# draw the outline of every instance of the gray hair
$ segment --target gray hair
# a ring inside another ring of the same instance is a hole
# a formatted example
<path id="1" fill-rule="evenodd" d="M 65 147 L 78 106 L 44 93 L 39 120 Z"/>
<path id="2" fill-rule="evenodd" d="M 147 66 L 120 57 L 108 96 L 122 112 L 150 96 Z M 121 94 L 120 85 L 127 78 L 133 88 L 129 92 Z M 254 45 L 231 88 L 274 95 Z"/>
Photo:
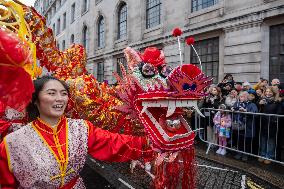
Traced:
<path id="1" fill-rule="evenodd" d="M 246 91 L 242 91 L 239 93 L 239 98 L 241 96 L 245 96 L 243 95 L 247 96 L 250 94 Z"/>

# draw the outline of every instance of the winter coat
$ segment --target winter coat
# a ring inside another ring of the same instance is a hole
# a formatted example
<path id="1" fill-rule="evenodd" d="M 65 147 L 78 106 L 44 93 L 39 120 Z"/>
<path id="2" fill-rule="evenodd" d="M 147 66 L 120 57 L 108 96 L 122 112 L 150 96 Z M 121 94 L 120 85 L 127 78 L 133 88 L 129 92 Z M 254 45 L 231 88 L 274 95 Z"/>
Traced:
<path id="1" fill-rule="evenodd" d="M 206 97 L 203 102 L 203 108 L 209 108 L 218 109 L 219 105 L 222 103 L 221 99 L 215 96 L 215 97 L 211 95 L 210 95 Z M 204 125 L 213 127 L 214 123 L 213 122 L 213 118 L 216 112 L 217 111 L 211 110 L 209 111 L 205 109 L 204 112 L 203 112 L 206 117 L 205 119 L 202 119 L 202 124 L 204 124 Z"/>
<path id="2" fill-rule="evenodd" d="M 241 113 L 233 113 L 233 122 L 237 122 L 243 124 L 245 124 L 245 114 Z M 238 111 L 241 109 L 239 108 L 247 109 L 247 106 L 248 102 L 240 102 L 238 99 L 233 106 L 232 109 L 233 107 L 234 111 Z"/>
<path id="3" fill-rule="evenodd" d="M 267 135 L 268 137 L 268 131 L 269 133 L 269 137 L 275 138 L 276 137 L 277 127 L 277 121 L 280 121 L 280 119 L 277 119 L 277 116 L 267 116 L 263 115 L 265 116 L 261 116 L 261 134 L 263 135 Z M 260 104 L 260 107 L 261 113 L 270 114 L 281 114 L 282 110 L 281 102 L 272 100 L 265 98 L 264 99 L 266 100 L 266 104 Z M 278 127 L 281 127 L 280 123 L 279 125 L 278 123 Z M 278 129 L 279 131 L 279 128 Z"/>
<path id="4" fill-rule="evenodd" d="M 255 132 L 256 116 L 251 114 L 245 114 L 245 119 L 244 117 L 246 126 L 245 133 L 245 137 L 250 138 L 256 137 L 255 136 Z M 258 109 L 255 103 L 249 101 L 246 106 L 247 112 L 251 112 L 256 113 L 258 112 Z"/>

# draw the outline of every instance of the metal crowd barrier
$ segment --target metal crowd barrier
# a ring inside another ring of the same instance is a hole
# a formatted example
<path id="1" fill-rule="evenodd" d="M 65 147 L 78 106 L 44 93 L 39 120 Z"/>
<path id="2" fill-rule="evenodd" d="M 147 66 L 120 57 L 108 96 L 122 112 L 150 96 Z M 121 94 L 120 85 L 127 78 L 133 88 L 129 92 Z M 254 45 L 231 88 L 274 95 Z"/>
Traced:
<path id="1" fill-rule="evenodd" d="M 284 115 L 271 114 L 257 113 L 234 111 L 217 109 L 209 108 L 202 108 L 201 111 L 205 117 L 200 116 L 199 114 L 195 113 L 195 124 L 200 140 L 208 144 L 208 147 L 206 153 L 206 155 L 213 146 L 217 146 L 222 147 L 218 144 L 218 140 L 216 138 L 218 135 L 214 131 L 214 127 L 213 118 L 215 114 L 219 111 L 223 111 L 228 113 L 231 117 L 231 122 L 238 121 L 239 117 L 242 117 L 243 121 L 243 125 L 236 128 L 237 123 L 234 127 L 230 126 L 230 135 L 227 139 L 227 145 L 225 149 L 251 156 L 268 160 L 279 164 L 284 165 L 284 161 L 279 160 L 281 150 L 278 146 L 279 141 L 284 139 L 284 138 L 279 139 L 280 134 L 284 137 Z M 281 126 L 283 129 L 282 134 L 278 131 Z M 266 154 L 270 153 L 269 156 Z"/>

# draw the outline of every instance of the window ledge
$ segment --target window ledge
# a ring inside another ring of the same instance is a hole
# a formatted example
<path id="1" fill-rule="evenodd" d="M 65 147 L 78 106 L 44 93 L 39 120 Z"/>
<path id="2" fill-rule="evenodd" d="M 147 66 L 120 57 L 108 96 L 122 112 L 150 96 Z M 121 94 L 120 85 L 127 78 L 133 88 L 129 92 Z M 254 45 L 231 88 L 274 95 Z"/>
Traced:
<path id="1" fill-rule="evenodd" d="M 125 38 L 116 40 L 114 43 L 115 44 L 127 43 L 128 42 L 127 37 Z"/>
<path id="2" fill-rule="evenodd" d="M 102 0 L 96 0 L 95 3 L 96 5 L 100 3 Z"/>
<path id="3" fill-rule="evenodd" d="M 106 47 L 97 47 L 95 50 L 95 54 L 97 54 L 98 55 L 103 53 L 105 48 Z"/>
<path id="4" fill-rule="evenodd" d="M 277 0 L 263 0 L 265 4 L 266 3 L 269 3 Z"/>
<path id="5" fill-rule="evenodd" d="M 105 48 L 106 47 L 97 47 L 96 51 L 97 50 L 101 50 Z"/>
<path id="6" fill-rule="evenodd" d="M 81 13 L 81 16 L 84 16 L 89 10 L 87 8 L 87 10 Z"/>
<path id="7" fill-rule="evenodd" d="M 223 8 L 223 4 L 221 0 L 220 2 L 212 6 L 196 11 L 190 13 L 188 17 L 189 18 L 197 17 L 198 16 L 211 12 L 215 11 L 219 9 Z"/>
<path id="8" fill-rule="evenodd" d="M 150 33 L 158 30 L 161 30 L 162 26 L 162 24 L 160 24 L 151 28 L 146 29 L 144 30 L 144 34 Z"/>

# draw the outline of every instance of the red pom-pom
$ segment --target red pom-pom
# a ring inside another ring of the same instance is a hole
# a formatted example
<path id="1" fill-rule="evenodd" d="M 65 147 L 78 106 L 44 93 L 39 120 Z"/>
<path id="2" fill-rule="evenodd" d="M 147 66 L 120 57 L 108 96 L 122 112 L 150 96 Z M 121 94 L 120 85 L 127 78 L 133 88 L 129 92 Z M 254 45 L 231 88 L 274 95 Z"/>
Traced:
<path id="1" fill-rule="evenodd" d="M 186 43 L 189 45 L 193 45 L 195 41 L 193 37 L 189 37 L 186 39 Z"/>
<path id="2" fill-rule="evenodd" d="M 183 67 L 181 68 L 182 72 L 183 72 L 191 79 L 193 79 L 200 74 L 201 74 L 201 70 L 196 66 L 192 64 L 186 64 L 181 66 Z"/>
<path id="3" fill-rule="evenodd" d="M 174 35 L 172 36 L 178 37 L 176 36 L 181 36 L 182 32 L 180 28 L 175 28 L 172 33 Z"/>
<path id="4" fill-rule="evenodd" d="M 160 65 L 165 64 L 165 58 L 163 54 L 162 54 L 160 50 L 155 47 L 148 47 L 148 49 L 147 47 L 142 55 L 140 55 L 141 59 L 145 62 L 150 63 L 155 66 L 156 66 L 156 67 Z"/>

